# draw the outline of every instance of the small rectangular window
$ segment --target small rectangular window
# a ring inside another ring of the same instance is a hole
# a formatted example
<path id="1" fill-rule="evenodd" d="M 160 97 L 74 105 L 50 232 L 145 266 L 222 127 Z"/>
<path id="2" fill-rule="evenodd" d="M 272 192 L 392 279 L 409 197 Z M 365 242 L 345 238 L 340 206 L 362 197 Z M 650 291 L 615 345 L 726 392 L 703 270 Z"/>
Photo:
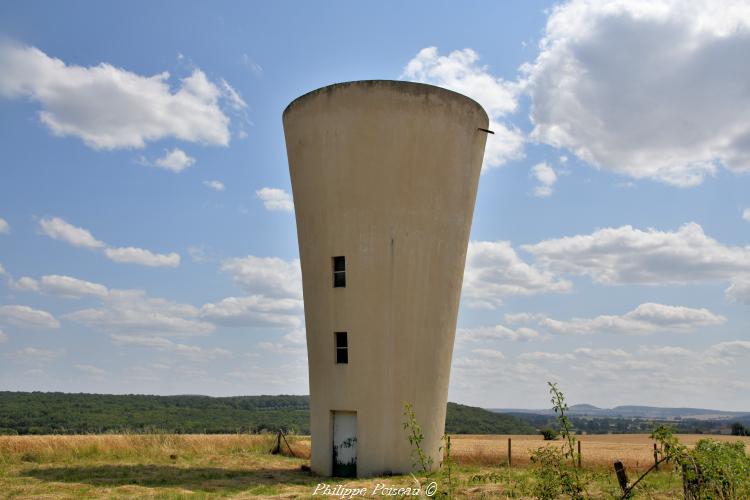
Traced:
<path id="1" fill-rule="evenodd" d="M 346 273 L 345 256 L 338 256 L 333 258 L 333 287 L 346 287 Z"/>
<path id="2" fill-rule="evenodd" d="M 335 332 L 335 339 L 336 361 L 337 364 L 348 364 L 348 351 L 347 332 Z"/>

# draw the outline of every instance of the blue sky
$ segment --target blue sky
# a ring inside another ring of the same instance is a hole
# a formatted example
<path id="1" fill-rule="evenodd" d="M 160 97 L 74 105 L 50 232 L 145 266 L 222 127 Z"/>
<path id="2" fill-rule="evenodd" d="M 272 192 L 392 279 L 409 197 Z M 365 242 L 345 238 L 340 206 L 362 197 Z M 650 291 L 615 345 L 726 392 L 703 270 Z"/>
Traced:
<path id="1" fill-rule="evenodd" d="M 750 9 L 730 2 L 608 2 L 391 2 L 372 4 L 348 2 L 258 2 L 4 3 L 0 9 L 0 389 L 210 395 L 308 393 L 296 236 L 281 118 L 284 107 L 297 96 L 330 83 L 363 79 L 406 79 L 444 86 L 476 98 L 489 111 L 496 134 L 489 139 L 472 229 L 451 379 L 450 400 L 489 407 L 546 407 L 546 380 L 558 380 L 572 402 L 750 409 L 750 122 L 745 111 L 750 103 Z"/>

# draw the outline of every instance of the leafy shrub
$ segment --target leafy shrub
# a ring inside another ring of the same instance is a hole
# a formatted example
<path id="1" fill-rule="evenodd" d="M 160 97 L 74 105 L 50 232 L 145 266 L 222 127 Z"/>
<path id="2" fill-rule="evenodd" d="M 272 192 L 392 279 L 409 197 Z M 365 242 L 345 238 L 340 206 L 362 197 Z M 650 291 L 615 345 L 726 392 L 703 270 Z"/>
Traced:
<path id="1" fill-rule="evenodd" d="M 564 441 L 562 447 L 550 446 L 540 447 L 532 453 L 531 460 L 533 466 L 531 472 L 535 480 L 532 492 L 536 498 L 544 500 L 557 498 L 561 495 L 565 495 L 574 500 L 584 499 L 589 480 L 585 473 L 575 467 L 579 457 L 575 449 L 576 439 L 572 432 L 572 426 L 566 414 L 568 407 L 563 394 L 554 383 L 548 382 L 550 389 L 551 399 L 560 430 L 560 435 Z"/>
<path id="2" fill-rule="evenodd" d="M 553 429 L 549 428 L 545 428 L 540 430 L 540 432 L 542 435 L 545 441 L 554 440 L 555 440 L 559 437 L 558 432 Z"/>
<path id="3" fill-rule="evenodd" d="M 683 489 L 686 500 L 722 500 L 750 498 L 750 459 L 745 452 L 745 444 L 741 442 L 719 442 L 709 439 L 700 439 L 693 449 L 689 449 L 674 436 L 671 429 L 663 425 L 656 428 L 650 436 L 660 444 L 657 451 L 658 463 L 667 462 L 674 464 L 682 473 Z M 641 480 L 655 468 L 656 464 L 635 481 L 625 492 L 623 498 L 628 497 Z"/>

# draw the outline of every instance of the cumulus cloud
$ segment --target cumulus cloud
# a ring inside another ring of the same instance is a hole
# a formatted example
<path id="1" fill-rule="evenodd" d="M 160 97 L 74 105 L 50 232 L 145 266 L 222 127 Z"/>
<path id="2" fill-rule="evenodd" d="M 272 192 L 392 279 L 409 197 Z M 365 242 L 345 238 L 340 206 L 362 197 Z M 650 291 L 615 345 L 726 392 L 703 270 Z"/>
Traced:
<path id="1" fill-rule="evenodd" d="M 557 361 L 570 360 L 575 358 L 574 354 L 566 353 L 547 352 L 541 351 L 536 351 L 530 352 L 523 353 L 519 355 L 519 359 L 526 360 L 535 360 L 533 361 L 544 360 Z"/>
<path id="2" fill-rule="evenodd" d="M 44 234 L 53 239 L 62 241 L 76 247 L 80 247 L 92 249 L 99 249 L 105 247 L 104 243 L 96 239 L 88 230 L 71 225 L 64 220 L 58 217 L 42 218 L 39 222 L 40 228 Z"/>
<path id="3" fill-rule="evenodd" d="M 735 280 L 726 290 L 726 294 L 729 299 L 733 301 L 750 305 L 750 277 L 743 277 Z"/>
<path id="4" fill-rule="evenodd" d="M 600 359 L 613 359 L 630 357 L 629 353 L 621 349 L 597 348 L 592 348 L 582 347 L 574 350 L 575 356 L 583 358 Z"/>
<path id="5" fill-rule="evenodd" d="M 294 207 L 291 195 L 287 192 L 281 189 L 265 187 L 256 191 L 256 195 L 263 203 L 265 208 L 270 211 L 279 211 L 294 212 Z"/>
<path id="6" fill-rule="evenodd" d="M 231 108 L 244 107 L 244 103 L 228 84 L 211 82 L 201 70 L 195 69 L 192 74 L 182 79 L 174 92 L 169 83 L 170 73 L 164 72 L 151 76 L 143 76 L 106 63 L 90 67 L 71 65 L 49 56 L 37 48 L 5 42 L 0 44 L 0 95 L 9 98 L 27 98 L 40 104 L 39 119 L 56 136 L 77 136 L 93 149 L 142 148 L 147 142 L 170 138 L 205 144 L 227 146 L 230 140 L 230 118 L 222 111 L 222 103 L 227 102 Z"/>
<path id="7" fill-rule="evenodd" d="M 187 155 L 185 152 L 178 148 L 175 148 L 170 151 L 166 151 L 163 156 L 155 160 L 154 165 L 158 167 L 178 173 L 191 166 L 195 163 L 195 159 Z"/>
<path id="8" fill-rule="evenodd" d="M 505 355 L 500 351 L 495 349 L 483 348 L 479 348 L 477 349 L 472 349 L 472 353 L 479 357 L 497 360 L 501 360 L 505 359 Z"/>
<path id="9" fill-rule="evenodd" d="M 571 283 L 560 279 L 551 273 L 523 261 L 507 241 L 490 242 L 471 241 L 468 248 L 462 296 L 467 300 L 470 307 L 495 308 L 502 304 L 503 298 L 516 295 L 529 295 L 554 292 L 559 293 L 568 291 L 571 287 Z"/>
<path id="10" fill-rule="evenodd" d="M 216 191 L 223 191 L 225 190 L 225 186 L 223 182 L 216 180 L 206 180 L 208 181 L 203 181 L 204 186 L 205 186 Z"/>
<path id="11" fill-rule="evenodd" d="M 13 289 L 21 291 L 35 292 L 39 292 L 39 285 L 38 281 L 32 278 L 28 277 L 21 277 L 19 280 L 9 279 L 9 286 Z"/>
<path id="12" fill-rule="evenodd" d="M 299 327 L 302 322 L 303 305 L 301 300 L 284 298 L 270 298 L 258 295 L 243 297 L 227 297 L 216 303 L 209 303 L 202 306 L 201 311 L 201 318 L 214 323 L 229 326 L 272 327 Z"/>
<path id="13" fill-rule="evenodd" d="M 10 231 L 10 226 L 6 220 L 2 218 L 0 218 L 0 234 L 8 234 Z"/>
<path id="14" fill-rule="evenodd" d="M 42 232 L 51 238 L 65 242 L 73 246 L 98 250 L 102 250 L 105 256 L 114 262 L 121 263 L 132 263 L 152 267 L 178 267 L 181 259 L 178 253 L 161 254 L 155 253 L 148 250 L 135 247 L 111 247 L 93 237 L 89 231 L 75 226 L 58 217 L 44 218 L 39 221 L 39 225 Z"/>
<path id="15" fill-rule="evenodd" d="M 471 49 L 456 50 L 445 56 L 441 56 L 435 46 L 423 49 L 411 60 L 407 64 L 400 78 L 443 87 L 460 93 L 472 98 L 481 104 L 488 113 L 490 120 L 489 128 L 496 133 L 488 136 L 483 166 L 488 168 L 501 166 L 509 160 L 523 157 L 524 134 L 515 126 L 501 122 L 502 118 L 516 111 L 518 104 L 518 96 L 521 89 L 518 83 L 507 81 L 492 75 L 488 67 L 479 64 L 479 55 Z"/>
<path id="16" fill-rule="evenodd" d="M 563 321 L 547 318 L 540 320 L 539 325 L 551 333 L 560 334 L 586 334 L 605 333 L 643 335 L 664 332 L 691 332 L 703 327 L 717 326 L 726 322 L 726 318 L 703 308 L 698 309 L 681 306 L 673 306 L 654 303 L 643 303 L 633 310 L 623 315 L 603 315 L 592 318 L 574 318 L 567 321 Z"/>
<path id="17" fill-rule="evenodd" d="M 165 351 L 186 357 L 193 360 L 209 360 L 229 356 L 231 353 L 227 350 L 219 348 L 205 348 L 198 346 L 177 343 L 162 337 L 134 335 L 111 334 L 110 338 L 115 345 L 124 346 L 122 345 L 152 348 L 161 351 Z"/>
<path id="18" fill-rule="evenodd" d="M 154 253 L 148 250 L 135 247 L 122 247 L 118 248 L 107 248 L 103 251 L 107 257 L 114 262 L 121 263 L 131 263 L 151 267 L 178 267 L 181 259 L 179 254 L 172 252 L 168 254 L 162 254 Z"/>
<path id="19" fill-rule="evenodd" d="M 682 187 L 699 185 L 706 176 L 713 175 L 719 165 L 737 173 L 750 171 L 750 126 L 745 111 L 750 105 L 750 96 L 744 83 L 750 79 L 750 66 L 744 62 L 750 50 L 750 5 L 730 0 L 701 0 L 690 2 L 659 0 L 653 2 L 573 0 L 553 8 L 547 22 L 537 59 L 523 68 L 532 102 L 533 139 L 553 146 L 567 148 L 589 164 L 638 179 L 647 178 Z"/>
<path id="20" fill-rule="evenodd" d="M 54 316 L 47 312 L 23 305 L 4 305 L 0 307 L 0 322 L 23 328 L 29 328 L 50 329 L 59 328 L 60 324 Z"/>
<path id="21" fill-rule="evenodd" d="M 542 336 L 535 330 L 527 327 L 523 327 L 516 329 L 512 329 L 502 325 L 496 325 L 494 326 L 485 326 L 473 328 L 461 328 L 457 330 L 456 338 L 458 342 L 476 342 L 497 340 L 526 341 L 535 340 Z"/>
<path id="22" fill-rule="evenodd" d="M 536 262 L 544 268 L 559 273 L 588 276 L 596 283 L 612 285 L 617 284 L 645 284 L 650 285 L 695 283 L 699 282 L 733 280 L 750 274 L 750 248 L 724 246 L 706 234 L 698 223 L 687 223 L 676 231 L 640 230 L 628 225 L 617 228 L 600 229 L 590 234 L 546 240 L 536 244 L 521 247 L 535 256 Z"/>
<path id="23" fill-rule="evenodd" d="M 658 356 L 661 358 L 667 358 L 671 359 L 676 358 L 687 358 L 695 356 L 695 352 L 683 347 L 675 346 L 642 346 L 638 349 L 642 354 L 649 355 Z"/>
<path id="24" fill-rule="evenodd" d="M 15 360 L 30 362 L 48 362 L 60 357 L 65 353 L 60 350 L 55 350 L 43 349 L 32 347 L 26 347 L 11 353 L 5 353 L 5 356 Z M 37 373 L 44 375 L 43 371 L 42 373 Z"/>
<path id="25" fill-rule="evenodd" d="M 532 167 L 531 173 L 538 183 L 534 190 L 534 195 L 538 197 L 549 197 L 553 191 L 553 187 L 557 180 L 557 176 L 554 169 L 547 164 L 543 162 Z"/>
<path id="26" fill-rule="evenodd" d="M 733 341 L 727 341 L 718 343 L 711 346 L 707 351 L 708 356 L 713 356 L 727 358 L 733 358 L 742 355 L 750 355 L 750 341 L 738 340 Z"/>
<path id="27" fill-rule="evenodd" d="M 103 285 L 83 280 L 68 276 L 58 275 L 45 275 L 38 280 L 28 277 L 23 277 L 16 281 L 12 281 L 12 287 L 19 290 L 41 292 L 50 295 L 58 296 L 66 298 L 79 298 L 85 296 L 94 296 L 103 297 L 108 294 L 107 288 Z"/>
<path id="28" fill-rule="evenodd" d="M 231 275 L 235 283 L 251 295 L 260 295 L 277 298 L 289 298 L 302 299 L 302 279 L 299 259 L 285 260 L 275 257 L 259 257 L 251 255 L 243 258 L 234 258 L 223 260 L 220 270 Z"/>
<path id="29" fill-rule="evenodd" d="M 189 304 L 178 303 L 159 298 L 150 298 L 141 290 L 111 290 L 103 300 L 102 307 L 85 309 L 64 315 L 63 319 L 114 334 L 141 334 L 187 336 L 212 334 L 215 328 L 212 324 L 200 319 L 200 310 Z"/>
<path id="30" fill-rule="evenodd" d="M 100 378 L 107 373 L 105 370 L 100 368 L 93 365 L 85 364 L 75 364 L 74 366 L 76 370 L 77 370 L 90 375 L 95 378 Z"/>

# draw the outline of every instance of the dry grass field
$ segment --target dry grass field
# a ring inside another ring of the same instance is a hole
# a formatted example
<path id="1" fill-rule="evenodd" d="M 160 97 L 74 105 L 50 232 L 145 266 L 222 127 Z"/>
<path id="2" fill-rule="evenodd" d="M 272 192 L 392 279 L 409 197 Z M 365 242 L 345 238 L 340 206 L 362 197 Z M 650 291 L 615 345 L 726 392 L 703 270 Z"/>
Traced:
<path id="1" fill-rule="evenodd" d="M 309 437 L 290 437 L 290 444 L 296 457 L 269 454 L 275 442 L 275 436 L 237 435 L 98 435 L 76 436 L 0 436 L 0 498 L 251 498 L 311 498 L 316 485 L 322 482 L 373 489 L 377 483 L 399 486 L 414 486 L 410 476 L 348 480 L 316 477 L 301 467 L 309 462 Z M 534 436 L 513 436 L 513 468 L 506 467 L 507 436 L 452 436 L 457 478 L 460 484 L 455 498 L 529 498 L 528 451 L 544 445 L 559 445 L 560 441 L 550 443 Z M 593 469 L 594 482 L 592 493 L 594 498 L 613 498 L 618 489 L 610 468 L 614 457 L 624 460 L 629 469 L 650 464 L 652 443 L 646 435 L 609 435 L 605 436 L 582 436 L 584 466 Z M 663 499 L 673 498 L 679 490 L 679 481 L 671 473 L 664 471 L 652 477 L 646 498 Z M 693 443 L 702 436 L 680 436 L 684 443 Z"/>
<path id="2" fill-rule="evenodd" d="M 507 439 L 512 438 L 512 466 L 525 466 L 529 464 L 530 452 L 542 446 L 562 446 L 562 440 L 544 441 L 541 436 L 531 435 L 460 435 L 451 437 L 454 454 L 460 463 L 486 465 L 507 463 Z M 645 434 L 611 434 L 607 435 L 587 435 L 575 436 L 581 443 L 582 465 L 586 468 L 611 469 L 615 460 L 620 460 L 630 470 L 645 470 L 653 464 L 653 441 Z M 694 435 L 678 435 L 680 441 L 689 446 L 693 445 L 700 439 L 709 438 L 722 441 L 736 441 L 741 440 L 746 443 L 746 448 L 750 453 L 750 437 L 720 436 Z"/>

